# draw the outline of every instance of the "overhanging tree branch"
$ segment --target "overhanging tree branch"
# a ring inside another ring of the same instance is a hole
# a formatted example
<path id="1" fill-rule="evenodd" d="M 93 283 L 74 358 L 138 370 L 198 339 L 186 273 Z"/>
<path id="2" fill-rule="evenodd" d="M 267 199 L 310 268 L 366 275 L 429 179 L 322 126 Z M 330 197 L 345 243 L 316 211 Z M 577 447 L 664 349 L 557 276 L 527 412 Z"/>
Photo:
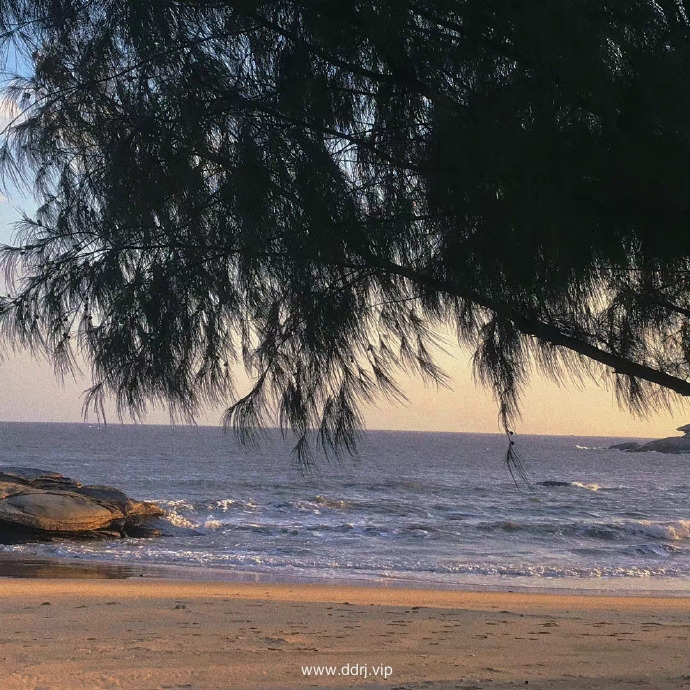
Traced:
<path id="1" fill-rule="evenodd" d="M 636 410 L 651 408 L 664 392 L 690 395 L 690 310 L 687 149 L 690 132 L 688 19 L 670 3 L 634 0 L 606 5 L 590 0 L 561 4 L 544 13 L 542 4 L 495 5 L 484 0 L 419 2 L 340 3 L 276 0 L 260 3 L 134 3 L 12 0 L 5 26 L 26 24 L 23 41 L 42 50 L 22 85 L 38 98 L 7 130 L 0 170 L 36 180 L 41 216 L 22 225 L 21 249 L 3 253 L 2 261 L 13 277 L 12 300 L 3 302 L 0 323 L 6 338 L 44 349 L 66 368 L 73 348 L 82 350 L 91 365 L 97 393 L 113 393 L 122 409 L 141 413 L 147 401 L 166 402 L 186 415 L 205 402 L 235 401 L 231 361 L 262 377 L 261 393 L 238 404 L 250 419 L 277 419 L 297 432 L 301 449 L 308 429 L 320 429 L 324 444 L 348 445 L 361 421 L 358 405 L 378 392 L 396 397 L 395 375 L 402 367 L 438 382 L 432 335 L 441 325 L 454 325 L 460 344 L 474 348 L 475 372 L 495 390 L 503 420 L 514 414 L 532 362 L 557 378 L 594 362 L 613 369 L 618 400 Z"/>

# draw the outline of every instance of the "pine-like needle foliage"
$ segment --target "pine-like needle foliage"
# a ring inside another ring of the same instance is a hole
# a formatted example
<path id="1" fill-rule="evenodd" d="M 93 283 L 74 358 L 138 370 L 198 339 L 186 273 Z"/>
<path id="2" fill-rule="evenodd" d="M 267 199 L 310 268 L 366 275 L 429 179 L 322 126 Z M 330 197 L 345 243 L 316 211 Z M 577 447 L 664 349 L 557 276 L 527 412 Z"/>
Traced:
<path id="1" fill-rule="evenodd" d="M 273 421 L 297 432 L 299 457 L 306 460 L 312 431 L 327 449 L 352 449 L 362 422 L 358 405 L 378 394 L 401 398 L 395 379 L 400 368 L 444 384 L 433 358 L 437 328 L 450 323 L 473 353 L 477 378 L 494 389 L 506 429 L 517 413 L 520 393 L 534 364 L 552 376 L 599 374 L 607 366 L 620 401 L 638 412 L 668 401 L 668 394 L 690 395 L 690 234 L 688 224 L 690 184 L 690 28 L 685 3 L 675 0 L 486 2 L 482 0 L 265 1 L 212 2 L 105 0 L 0 0 L 0 24 L 8 74 L 13 55 L 20 75 L 6 78 L 4 97 L 20 114 L 4 133 L 0 164 L 6 180 L 28 184 L 42 204 L 34 217 L 23 219 L 18 247 L 2 249 L 2 261 L 13 290 L 0 304 L 0 325 L 9 340 L 46 353 L 63 372 L 74 366 L 76 350 L 91 364 L 94 383 L 86 403 L 98 409 L 104 395 L 115 395 L 121 412 L 141 415 L 150 403 L 167 403 L 174 413 L 188 419 L 205 403 L 229 403 L 225 421 L 247 437 Z M 236 392 L 231 371 L 241 361 L 255 381 L 249 392 Z"/>

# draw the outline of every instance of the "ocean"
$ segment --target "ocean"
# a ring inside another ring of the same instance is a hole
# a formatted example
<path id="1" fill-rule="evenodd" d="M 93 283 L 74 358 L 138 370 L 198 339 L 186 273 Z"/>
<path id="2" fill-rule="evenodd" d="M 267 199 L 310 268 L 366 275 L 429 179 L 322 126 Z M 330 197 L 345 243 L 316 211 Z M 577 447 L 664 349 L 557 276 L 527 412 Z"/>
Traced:
<path id="1" fill-rule="evenodd" d="M 221 579 L 294 580 L 446 588 L 603 590 L 609 592 L 690 592 L 690 455 L 629 454 L 607 448 L 619 438 L 516 436 L 516 446 L 525 463 L 530 484 L 515 486 L 505 463 L 506 438 L 500 435 L 370 431 L 365 434 L 357 458 L 335 461 L 322 458 L 310 472 L 304 473 L 293 462 L 290 442 L 269 431 L 258 448 L 242 448 L 219 428 L 117 425 L 0 423 L 0 464 L 41 468 L 59 472 L 86 484 L 108 484 L 122 489 L 135 499 L 157 502 L 168 511 L 167 522 L 185 529 L 178 535 L 157 538 L 0 545 L 0 553 L 164 568 L 197 576 Z M 541 481 L 567 483 L 544 487 Z"/>

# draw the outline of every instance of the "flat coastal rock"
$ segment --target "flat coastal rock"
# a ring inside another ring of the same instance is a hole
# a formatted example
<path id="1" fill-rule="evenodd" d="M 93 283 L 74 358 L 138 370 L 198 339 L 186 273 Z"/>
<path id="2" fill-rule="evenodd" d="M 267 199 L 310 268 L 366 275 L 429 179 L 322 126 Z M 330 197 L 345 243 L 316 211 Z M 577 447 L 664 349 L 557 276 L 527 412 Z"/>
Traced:
<path id="1" fill-rule="evenodd" d="M 153 503 L 135 501 L 118 489 L 101 485 L 85 486 L 72 479 L 56 473 L 33 468 L 0 467 L 0 542 L 5 543 L 75 537 L 145 537 L 160 536 L 160 530 L 147 527 L 146 520 L 164 515 L 165 511 Z"/>
<path id="2" fill-rule="evenodd" d="M 114 521 L 124 519 L 124 514 L 113 511 L 77 494 L 65 493 L 58 493 L 36 490 L 30 490 L 6 498 L 0 501 L 0 521 L 14 523 L 22 527 L 49 532 L 88 532 L 111 527 Z"/>

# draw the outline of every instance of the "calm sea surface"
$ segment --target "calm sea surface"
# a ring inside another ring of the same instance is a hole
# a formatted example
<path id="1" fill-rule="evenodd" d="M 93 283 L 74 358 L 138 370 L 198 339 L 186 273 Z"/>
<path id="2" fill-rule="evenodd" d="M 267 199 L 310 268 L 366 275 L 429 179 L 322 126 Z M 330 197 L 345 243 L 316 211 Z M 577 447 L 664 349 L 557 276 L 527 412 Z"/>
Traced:
<path id="1" fill-rule="evenodd" d="M 259 449 L 244 450 L 218 428 L 190 427 L 0 423 L 0 464 L 45 468 L 87 483 L 115 485 L 136 498 L 156 501 L 169 511 L 168 521 L 194 531 L 156 539 L 1 546 L 0 551 L 31 555 L 212 569 L 221 577 L 281 579 L 308 578 L 439 587 L 521 587 L 690 592 L 690 455 L 630 454 L 605 449 L 616 439 L 536 436 L 517 437 L 517 447 L 526 462 L 532 486 L 516 488 L 503 461 L 506 441 L 501 435 L 368 432 L 356 461 L 320 462 L 317 470 L 304 476 L 293 464 L 289 444 L 270 433 Z M 569 482 L 568 486 L 540 486 L 541 481 Z"/>

